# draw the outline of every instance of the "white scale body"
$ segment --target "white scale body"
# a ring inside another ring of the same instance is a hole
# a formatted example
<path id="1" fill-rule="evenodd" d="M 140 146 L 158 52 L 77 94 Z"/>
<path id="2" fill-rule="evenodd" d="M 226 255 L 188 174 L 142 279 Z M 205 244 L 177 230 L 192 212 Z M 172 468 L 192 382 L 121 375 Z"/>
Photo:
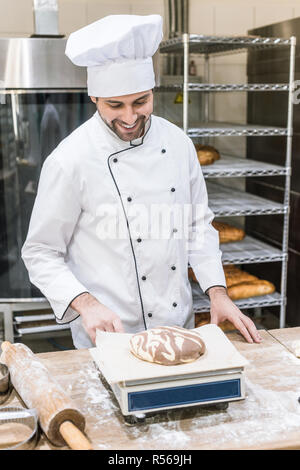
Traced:
<path id="1" fill-rule="evenodd" d="M 214 373 L 204 373 L 180 376 L 167 377 L 154 380 L 144 381 L 129 381 L 112 384 L 111 387 L 119 403 L 123 415 L 126 416 L 142 413 L 146 414 L 164 410 L 194 406 L 222 403 L 244 399 L 245 395 L 244 373 L 242 368 L 222 371 L 214 371 Z"/>
<path id="2" fill-rule="evenodd" d="M 191 363 L 173 366 L 164 366 L 139 360 L 130 351 L 129 340 L 132 335 L 128 334 L 108 333 L 97 331 L 97 347 L 89 350 L 98 367 L 113 391 L 125 417 L 144 415 L 165 410 L 202 405 L 219 405 L 228 406 L 228 402 L 245 399 L 244 366 L 248 363 L 245 359 L 235 348 L 220 328 L 215 325 L 209 324 L 193 330 L 199 332 L 206 345 L 206 353 L 197 360 Z"/>

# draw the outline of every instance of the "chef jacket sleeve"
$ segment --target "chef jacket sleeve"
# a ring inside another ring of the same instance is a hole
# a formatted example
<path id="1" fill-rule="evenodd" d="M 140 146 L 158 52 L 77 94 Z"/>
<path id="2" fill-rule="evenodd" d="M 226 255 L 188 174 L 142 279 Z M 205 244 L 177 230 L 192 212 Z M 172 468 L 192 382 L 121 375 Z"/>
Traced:
<path id="1" fill-rule="evenodd" d="M 28 271 L 31 282 L 36 285 L 48 300 L 59 323 L 67 323 L 78 317 L 78 313 L 69 306 L 75 297 L 88 290 L 75 277 L 65 262 L 65 258 L 68 244 L 72 236 L 73 231 L 81 212 L 81 206 L 72 184 L 57 160 L 52 154 L 46 160 L 42 168 L 37 194 L 32 213 L 27 237 L 22 249 L 22 257 Z"/>
<path id="2" fill-rule="evenodd" d="M 211 225 L 214 215 L 208 206 L 208 199 L 206 186 L 195 148 L 193 143 L 189 138 L 190 176 L 191 206 L 191 214 L 189 226 L 189 236 L 188 247 L 189 253 L 188 257 L 190 265 L 204 293 L 211 287 L 216 286 L 221 286 L 226 287 L 226 283 L 221 258 L 222 254 L 219 248 L 219 235 L 217 230 Z"/>

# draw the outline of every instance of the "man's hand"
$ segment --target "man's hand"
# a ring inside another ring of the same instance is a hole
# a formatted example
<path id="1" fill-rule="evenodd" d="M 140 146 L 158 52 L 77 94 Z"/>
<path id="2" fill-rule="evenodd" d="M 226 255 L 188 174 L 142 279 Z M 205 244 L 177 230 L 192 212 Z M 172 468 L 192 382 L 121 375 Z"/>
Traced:
<path id="1" fill-rule="evenodd" d="M 229 320 L 244 337 L 249 343 L 257 342 L 258 343 L 263 341 L 252 320 L 241 312 L 238 307 L 234 304 L 227 294 L 226 289 L 222 287 L 212 287 L 207 292 L 210 298 L 211 304 L 210 315 L 211 313 L 211 322 L 218 325 L 225 320 Z"/>
<path id="2" fill-rule="evenodd" d="M 96 340 L 96 329 L 103 331 L 124 333 L 124 329 L 120 318 L 112 311 L 101 303 L 89 293 L 84 293 L 79 296 L 71 303 L 71 307 L 81 315 L 83 326 L 94 344 Z"/>

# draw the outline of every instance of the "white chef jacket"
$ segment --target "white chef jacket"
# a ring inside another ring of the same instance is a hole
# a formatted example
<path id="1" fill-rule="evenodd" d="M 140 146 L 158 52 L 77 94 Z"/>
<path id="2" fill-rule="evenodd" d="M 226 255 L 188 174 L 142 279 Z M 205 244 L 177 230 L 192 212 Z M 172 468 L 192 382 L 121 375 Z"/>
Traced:
<path id="1" fill-rule="evenodd" d="M 81 323 L 81 317 L 70 306 L 73 300 L 83 292 L 89 292 L 103 304 L 119 315 L 126 332 L 132 333 L 162 325 L 175 325 L 194 328 L 191 287 L 188 278 L 188 262 L 193 269 L 203 291 L 214 285 L 226 286 L 221 260 L 218 232 L 210 225 L 214 215 L 208 207 L 206 187 L 193 142 L 181 129 L 161 117 L 151 115 L 144 136 L 131 142 L 122 141 L 104 122 L 97 112 L 93 116 L 61 142 L 45 161 L 43 165 L 26 241 L 22 249 L 22 257 L 27 268 L 31 282 L 37 286 L 49 301 L 54 312 L 58 323 L 70 323 L 74 345 L 78 348 L 93 346 Z M 159 239 L 148 237 L 143 233 L 144 219 L 130 213 L 131 204 L 144 205 L 200 205 L 203 209 L 201 215 L 193 214 L 188 241 L 176 236 L 176 220 L 170 227 L 170 236 Z M 125 228 L 122 238 L 99 237 L 99 230 L 103 225 L 103 204 L 119 208 Z M 202 240 L 197 246 L 197 228 L 201 225 Z M 140 225 L 141 234 L 137 233 Z"/>

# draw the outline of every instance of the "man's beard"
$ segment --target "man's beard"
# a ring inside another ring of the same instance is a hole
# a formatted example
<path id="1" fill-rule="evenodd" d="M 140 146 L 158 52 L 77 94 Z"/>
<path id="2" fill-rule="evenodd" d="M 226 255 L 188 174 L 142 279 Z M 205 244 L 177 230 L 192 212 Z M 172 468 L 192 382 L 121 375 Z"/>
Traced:
<path id="1" fill-rule="evenodd" d="M 136 139 L 140 137 L 144 134 L 145 126 L 146 123 L 149 118 L 146 118 L 146 116 L 141 116 L 137 119 L 136 123 L 138 124 L 136 130 L 135 128 L 133 132 L 128 131 L 127 133 L 124 129 L 124 133 L 121 132 L 119 127 L 117 125 L 118 119 L 113 120 L 110 125 L 102 116 L 99 112 L 100 116 L 104 122 L 121 140 L 126 141 L 131 141 Z"/>

